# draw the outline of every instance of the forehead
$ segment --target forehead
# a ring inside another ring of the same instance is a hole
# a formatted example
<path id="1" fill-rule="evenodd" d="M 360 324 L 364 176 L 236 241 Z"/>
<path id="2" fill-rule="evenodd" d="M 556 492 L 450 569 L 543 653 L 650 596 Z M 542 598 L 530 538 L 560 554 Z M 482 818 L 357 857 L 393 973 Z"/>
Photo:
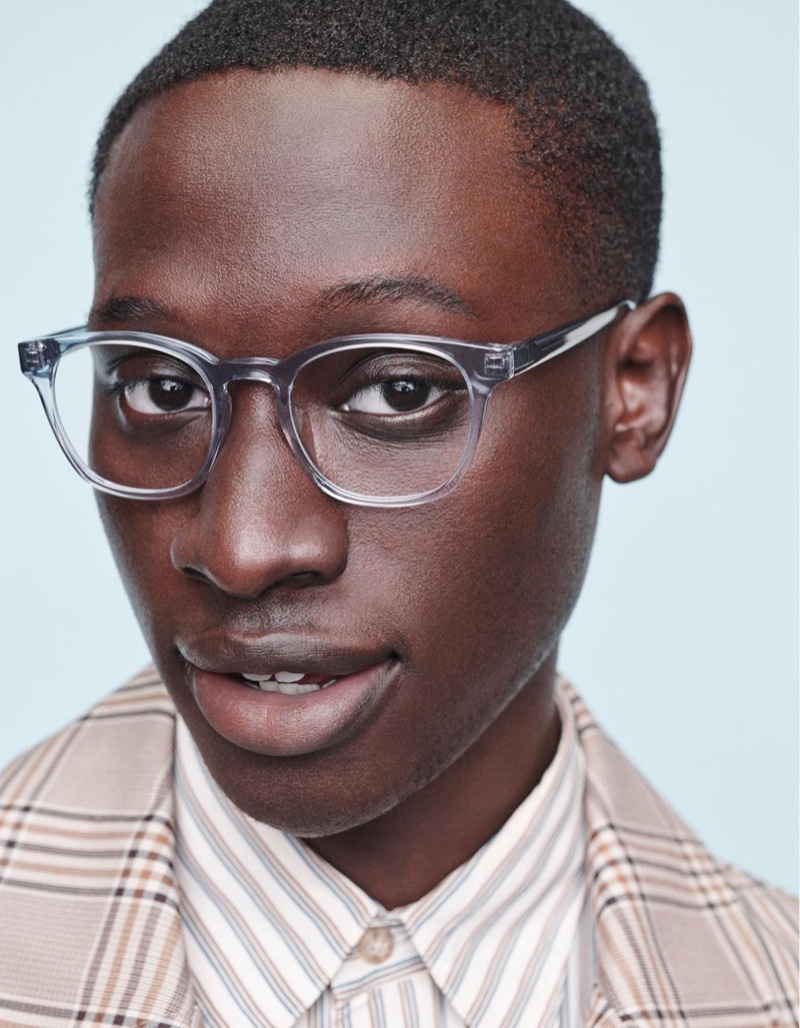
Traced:
<path id="1" fill-rule="evenodd" d="M 515 132 L 507 110 L 457 87 L 440 84 L 419 85 L 309 69 L 267 73 L 238 69 L 174 88 L 136 112 L 116 143 L 98 194 L 95 228 L 98 300 L 114 295 L 152 296 L 169 306 L 214 306 L 230 317 L 256 306 L 278 319 L 338 283 L 382 276 L 428 277 L 461 296 L 482 317 L 515 310 L 528 333 L 531 319 L 559 320 L 552 306 L 565 298 L 565 269 L 556 248 L 557 228 L 550 210 L 527 183 L 515 154 Z"/>

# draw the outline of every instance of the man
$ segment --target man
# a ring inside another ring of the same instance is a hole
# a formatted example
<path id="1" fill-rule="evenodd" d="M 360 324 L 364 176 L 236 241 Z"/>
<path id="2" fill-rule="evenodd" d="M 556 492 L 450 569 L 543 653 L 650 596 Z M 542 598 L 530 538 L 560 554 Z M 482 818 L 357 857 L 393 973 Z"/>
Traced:
<path id="1" fill-rule="evenodd" d="M 98 145 L 93 198 L 98 283 L 89 330 L 29 341 L 20 356 L 76 469 L 97 487 L 107 533 L 165 686 L 148 673 L 7 773 L 0 997 L 5 1023 L 280 1024 L 795 1024 L 791 903 L 712 859 L 600 733 L 573 692 L 555 677 L 556 646 L 584 578 L 604 475 L 627 482 L 651 471 L 672 428 L 691 347 L 682 303 L 672 294 L 649 297 L 661 209 L 658 140 L 644 85 L 625 58 L 595 26 L 565 4 L 407 6 L 215 2 L 135 80 L 112 113 Z"/>

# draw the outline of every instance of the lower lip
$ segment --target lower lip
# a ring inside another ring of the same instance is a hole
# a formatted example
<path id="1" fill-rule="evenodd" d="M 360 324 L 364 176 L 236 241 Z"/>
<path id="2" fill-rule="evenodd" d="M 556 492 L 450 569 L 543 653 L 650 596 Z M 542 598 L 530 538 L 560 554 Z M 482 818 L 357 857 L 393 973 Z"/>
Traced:
<path id="1" fill-rule="evenodd" d="M 211 727 L 220 735 L 236 746 L 255 753 L 272 756 L 295 756 L 314 752 L 341 743 L 375 716 L 395 677 L 396 661 L 389 660 L 338 679 L 331 685 L 312 693 L 292 695 L 257 690 L 245 685 L 238 678 L 191 667 L 192 691 L 201 712 Z"/>

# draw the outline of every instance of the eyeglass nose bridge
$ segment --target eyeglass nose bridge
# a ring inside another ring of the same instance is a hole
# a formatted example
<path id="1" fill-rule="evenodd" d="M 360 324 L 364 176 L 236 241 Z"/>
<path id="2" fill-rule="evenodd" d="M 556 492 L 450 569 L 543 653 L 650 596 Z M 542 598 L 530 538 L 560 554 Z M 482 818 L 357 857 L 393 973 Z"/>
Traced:
<path id="1" fill-rule="evenodd" d="M 220 362 L 215 371 L 216 383 L 219 391 L 224 394 L 225 403 L 229 415 L 231 401 L 229 386 L 235 382 L 254 382 L 269 385 L 273 389 L 279 410 L 279 418 L 285 431 L 286 412 L 288 408 L 290 391 L 288 379 L 279 359 L 270 357 L 249 357 Z"/>
<path id="2" fill-rule="evenodd" d="M 284 391 L 284 381 L 282 376 L 274 372 L 280 362 L 277 358 L 261 357 L 253 357 L 221 362 L 218 369 L 222 385 L 226 387 L 231 383 L 237 381 L 252 381 L 271 385 L 279 395 Z"/>

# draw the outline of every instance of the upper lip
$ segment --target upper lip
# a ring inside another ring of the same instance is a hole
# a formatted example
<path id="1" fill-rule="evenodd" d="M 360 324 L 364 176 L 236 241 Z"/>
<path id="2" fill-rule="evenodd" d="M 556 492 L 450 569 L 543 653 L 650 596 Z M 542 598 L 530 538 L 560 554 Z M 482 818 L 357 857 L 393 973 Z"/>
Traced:
<path id="1" fill-rule="evenodd" d="M 342 677 L 379 664 L 396 656 L 389 647 L 380 648 L 330 643 L 323 639 L 306 636 L 291 636 L 273 635 L 255 638 L 216 633 L 177 642 L 177 648 L 184 660 L 202 670 L 220 674 L 251 674 L 266 675 L 281 671 Z"/>

